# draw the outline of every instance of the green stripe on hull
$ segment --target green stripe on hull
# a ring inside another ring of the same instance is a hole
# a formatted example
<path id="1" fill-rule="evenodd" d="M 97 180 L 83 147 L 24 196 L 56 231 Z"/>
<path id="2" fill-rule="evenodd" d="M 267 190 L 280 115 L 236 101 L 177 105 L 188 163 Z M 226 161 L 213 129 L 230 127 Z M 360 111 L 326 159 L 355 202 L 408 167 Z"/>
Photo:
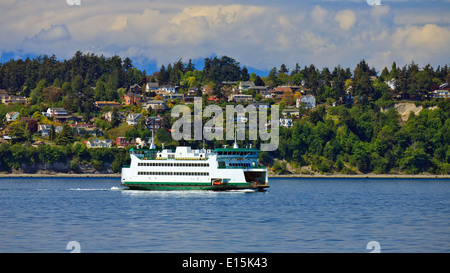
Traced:
<path id="1" fill-rule="evenodd" d="M 207 190 L 220 191 L 240 189 L 249 189 L 262 190 L 270 186 L 266 185 L 253 185 L 249 183 L 228 183 L 225 185 L 221 185 L 213 186 L 208 183 L 169 183 L 147 182 L 126 182 L 121 185 L 128 187 L 128 188 L 134 190 L 161 190 L 165 191 L 172 190 Z"/>

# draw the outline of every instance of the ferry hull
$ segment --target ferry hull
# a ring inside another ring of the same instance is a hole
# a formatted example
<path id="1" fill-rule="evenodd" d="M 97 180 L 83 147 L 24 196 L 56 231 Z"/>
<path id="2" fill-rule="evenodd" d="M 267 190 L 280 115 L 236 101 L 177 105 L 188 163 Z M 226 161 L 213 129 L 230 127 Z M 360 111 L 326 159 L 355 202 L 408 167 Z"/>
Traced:
<path id="1" fill-rule="evenodd" d="M 246 183 L 236 184 L 208 185 L 210 184 L 195 184 L 189 183 L 185 184 L 171 183 L 154 183 L 136 182 L 134 183 L 130 182 L 128 183 L 124 183 L 121 185 L 127 187 L 131 190 L 167 191 L 174 190 L 198 190 L 221 191 L 234 190 L 249 189 L 257 191 L 263 191 L 264 189 L 269 187 L 269 185 L 258 185 Z"/>

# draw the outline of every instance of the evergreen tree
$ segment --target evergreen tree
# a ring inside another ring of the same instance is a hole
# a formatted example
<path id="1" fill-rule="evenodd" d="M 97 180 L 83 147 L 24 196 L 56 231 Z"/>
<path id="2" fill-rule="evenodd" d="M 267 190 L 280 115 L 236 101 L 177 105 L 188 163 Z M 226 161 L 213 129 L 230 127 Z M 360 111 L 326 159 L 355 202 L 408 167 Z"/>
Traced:
<path id="1" fill-rule="evenodd" d="M 244 66 L 241 71 L 241 80 L 243 81 L 247 81 L 251 78 L 250 77 L 248 73 L 248 69 Z"/>
<path id="2" fill-rule="evenodd" d="M 49 139 L 50 141 L 54 141 L 56 136 L 56 133 L 55 126 L 52 124 L 50 128 L 49 135 Z"/>
<path id="3" fill-rule="evenodd" d="M 56 136 L 55 140 L 57 145 L 68 145 L 73 143 L 74 141 L 74 135 L 72 131 L 72 128 L 67 124 L 66 123 L 63 127 L 63 128 Z"/>

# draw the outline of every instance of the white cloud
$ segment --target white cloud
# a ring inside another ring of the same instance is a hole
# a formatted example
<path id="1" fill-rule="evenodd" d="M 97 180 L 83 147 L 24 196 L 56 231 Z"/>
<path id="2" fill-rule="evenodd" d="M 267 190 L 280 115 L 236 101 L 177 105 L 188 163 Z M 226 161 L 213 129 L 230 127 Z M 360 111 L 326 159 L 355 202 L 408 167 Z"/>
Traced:
<path id="1" fill-rule="evenodd" d="M 52 26 L 48 29 L 43 29 L 37 34 L 31 38 L 31 40 L 39 42 L 53 42 L 63 40 L 67 40 L 71 38 L 70 32 L 69 31 L 65 25 L 55 25 L 53 26 Z"/>
<path id="2" fill-rule="evenodd" d="M 448 44 L 450 17 L 448 12 L 438 12 L 421 3 L 383 1 L 381 6 L 360 5 L 355 1 L 308 1 L 287 0 L 276 2 L 264 0 L 258 1 L 245 0 L 241 1 L 191 0 L 187 6 L 186 1 L 139 0 L 131 1 L 105 0 L 83 1 L 81 6 L 69 7 L 64 0 L 53 1 L 9 0 L 0 2 L 0 38 L 0 55 L 5 52 L 19 52 L 39 54 L 54 54 L 61 58 L 69 58 L 78 50 L 109 56 L 117 54 L 132 58 L 135 64 L 156 62 L 160 65 L 175 61 L 208 57 L 212 54 L 227 55 L 234 58 L 242 64 L 260 69 L 268 69 L 283 63 L 293 67 L 297 61 L 303 66 L 313 63 L 318 67 L 340 65 L 344 67 L 353 67 L 363 58 L 375 67 L 390 65 L 392 61 L 403 62 L 417 61 L 444 64 L 448 62 L 449 53 Z"/>
<path id="3" fill-rule="evenodd" d="M 392 35 L 393 47 L 396 51 L 397 57 L 402 58 L 403 61 L 410 61 L 414 60 L 416 62 L 423 63 L 436 62 L 440 60 L 446 64 L 449 62 L 450 52 L 450 29 L 447 27 L 443 27 L 433 24 L 428 24 L 420 27 L 416 26 L 408 26 L 397 29 L 395 33 Z"/>
<path id="4" fill-rule="evenodd" d="M 319 24 L 324 24 L 328 13 L 327 10 L 318 5 L 312 10 L 311 15 L 311 20 L 316 23 Z"/>
<path id="5" fill-rule="evenodd" d="M 346 9 L 347 10 L 340 11 L 335 15 L 334 20 L 339 23 L 339 26 L 344 30 L 348 30 L 352 27 L 353 27 L 356 21 L 356 16 L 354 12 L 352 10 Z"/>

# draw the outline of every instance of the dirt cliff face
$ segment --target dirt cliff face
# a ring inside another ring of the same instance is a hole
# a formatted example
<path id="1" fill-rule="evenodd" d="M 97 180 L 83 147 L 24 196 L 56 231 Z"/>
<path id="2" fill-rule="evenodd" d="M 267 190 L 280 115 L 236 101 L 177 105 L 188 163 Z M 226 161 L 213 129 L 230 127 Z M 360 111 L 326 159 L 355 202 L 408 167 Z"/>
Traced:
<path id="1" fill-rule="evenodd" d="M 383 112 L 387 112 L 390 108 L 394 108 L 398 114 L 400 118 L 400 121 L 404 123 L 408 120 L 410 113 L 412 112 L 416 115 L 418 115 L 423 109 L 422 105 L 417 106 L 413 103 L 409 102 L 404 102 L 400 103 L 397 103 L 389 107 L 380 109 Z M 433 110 L 437 108 L 437 106 L 433 107 L 429 107 L 428 109 Z"/>

